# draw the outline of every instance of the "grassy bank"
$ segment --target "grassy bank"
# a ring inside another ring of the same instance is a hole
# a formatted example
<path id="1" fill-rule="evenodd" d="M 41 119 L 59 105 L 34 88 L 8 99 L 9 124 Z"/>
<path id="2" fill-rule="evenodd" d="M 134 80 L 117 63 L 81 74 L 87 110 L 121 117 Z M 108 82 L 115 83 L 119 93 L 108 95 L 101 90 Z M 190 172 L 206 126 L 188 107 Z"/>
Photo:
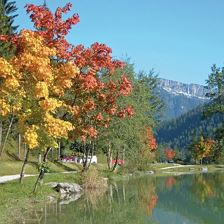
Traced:
<path id="1" fill-rule="evenodd" d="M 18 181 L 12 181 L 4 184 L 0 184 L 0 222 L 1 224 L 5 223 L 9 223 L 14 221 L 19 220 L 23 212 L 27 210 L 35 204 L 43 202 L 47 200 L 49 196 L 58 197 L 58 193 L 54 191 L 46 185 L 43 185 L 40 189 L 39 187 L 36 195 L 33 194 L 32 191 L 36 178 L 37 177 L 28 177 L 23 179 L 24 181 L 21 185 Z M 45 177 L 45 183 L 50 182 L 63 182 L 80 183 L 80 173 L 70 173 L 68 174 L 47 174 Z M 13 218 L 12 215 L 10 215 L 13 214 Z"/>
<path id="2" fill-rule="evenodd" d="M 224 171 L 224 166 L 215 164 L 203 165 L 186 165 L 168 164 L 154 164 L 150 166 L 149 165 L 149 170 L 150 170 L 154 171 L 155 175 L 160 176 L 178 175 L 185 174 L 190 174 L 199 173 L 203 172 L 203 169 L 207 169 L 207 172 L 211 172 Z"/>
<path id="3" fill-rule="evenodd" d="M 9 223 L 20 219 L 24 211 L 28 211 L 33 206 L 42 202 L 49 201 L 49 196 L 57 197 L 60 196 L 56 192 L 46 185 L 43 185 L 38 191 L 36 195 L 32 195 L 32 191 L 36 178 L 37 177 L 27 177 L 22 184 L 19 184 L 18 180 L 5 183 L 6 184 L 0 184 L 0 223 Z M 197 173 L 202 172 L 202 167 L 207 167 L 209 172 L 213 172 L 221 170 L 224 170 L 224 167 L 220 165 L 206 165 L 180 166 L 173 164 L 153 164 L 148 167 L 148 170 L 154 171 L 154 176 L 167 176 L 183 174 L 188 173 Z M 60 182 L 81 183 L 81 178 L 80 171 L 76 173 L 50 173 L 45 176 L 44 182 Z M 106 164 L 98 164 L 95 168 L 99 171 L 99 175 L 111 179 L 116 180 L 127 179 L 134 176 L 140 176 L 145 175 L 145 171 L 137 171 L 131 175 L 126 173 L 122 173 L 122 169 L 116 173 L 112 173 L 106 170 Z M 19 170 L 21 164 L 18 162 L 15 166 L 15 161 L 10 163 L 10 161 L 6 161 L 0 164 L 1 170 L 4 175 L 11 173 L 14 174 Z M 76 164 L 69 164 L 56 163 L 49 165 L 52 167 L 51 171 L 67 171 L 80 170 L 80 166 Z M 25 173 L 37 173 L 37 170 L 34 164 L 29 164 L 30 166 Z M 12 168 L 10 172 L 4 173 L 2 169 L 4 166 L 4 170 Z M 13 212 L 13 221 L 11 215 Z"/>
<path id="4" fill-rule="evenodd" d="M 20 173 L 23 162 L 21 161 L 13 161 L 8 160 L 4 161 L 0 161 L 0 176 L 9 175 L 13 175 L 18 174 Z M 80 170 L 81 166 L 80 164 L 72 164 L 68 163 L 66 164 L 58 162 L 49 162 L 48 164 L 49 168 L 49 172 L 54 173 L 58 172 L 73 171 Z M 37 162 L 28 162 L 27 166 L 26 167 L 26 174 L 37 174 L 38 172 L 38 166 Z"/>

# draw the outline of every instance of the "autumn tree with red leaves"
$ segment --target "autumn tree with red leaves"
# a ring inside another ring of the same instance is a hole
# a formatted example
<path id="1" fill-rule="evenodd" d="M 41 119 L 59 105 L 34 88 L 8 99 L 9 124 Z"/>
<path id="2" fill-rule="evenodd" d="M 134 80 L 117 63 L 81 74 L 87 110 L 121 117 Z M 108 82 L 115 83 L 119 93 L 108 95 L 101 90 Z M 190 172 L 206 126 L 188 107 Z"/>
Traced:
<path id="1" fill-rule="evenodd" d="M 84 147 L 87 141 L 91 142 L 99 135 L 98 131 L 98 127 L 108 127 L 110 121 L 115 117 L 119 118 L 130 117 L 135 113 L 131 105 L 117 105 L 117 99 L 121 97 L 126 97 L 132 92 L 132 85 L 125 74 L 121 72 L 119 77 L 113 80 L 114 73 L 118 69 L 122 70 L 124 63 L 117 60 L 113 60 L 112 55 L 112 49 L 104 44 L 96 43 L 92 44 L 88 49 L 82 45 L 74 46 L 66 41 L 66 36 L 72 27 L 79 22 L 79 16 L 76 14 L 63 21 L 63 14 L 69 13 L 73 4 L 69 3 L 63 8 L 58 7 L 54 14 L 46 6 L 36 6 L 32 4 L 25 5 L 36 30 L 31 32 L 40 39 L 42 44 L 55 52 L 53 56 L 46 59 L 54 68 L 54 79 L 51 84 L 51 91 L 41 84 L 39 90 L 47 92 L 40 98 L 42 107 L 46 108 L 51 107 L 52 102 L 46 100 L 45 95 L 50 95 L 56 97 L 61 104 L 53 108 L 59 119 L 72 125 L 71 131 L 68 134 L 71 141 L 82 140 Z M 22 40 L 20 34 L 16 35 L 3 35 L 0 37 L 2 41 L 11 41 L 16 47 L 16 55 L 22 52 L 27 43 Z M 49 66 L 47 71 L 41 71 L 41 62 L 37 59 L 30 67 L 37 72 L 41 73 L 45 72 L 49 73 L 53 71 Z M 88 152 L 85 151 L 86 157 L 88 157 Z M 37 80 L 42 82 L 45 78 Z M 34 69 L 38 66 L 38 72 Z M 35 135 L 36 139 L 39 136 Z"/>
<path id="2" fill-rule="evenodd" d="M 148 142 L 148 146 L 151 152 L 152 152 L 156 150 L 158 146 L 157 145 L 155 137 L 153 135 L 151 128 L 146 128 L 146 134 Z"/>
<path id="3" fill-rule="evenodd" d="M 173 149 L 167 148 L 167 150 L 166 148 L 164 152 L 167 159 L 169 161 L 173 160 L 174 156 L 175 158 L 176 153 Z"/>
<path id="4" fill-rule="evenodd" d="M 120 61 L 112 59 L 112 49 L 104 44 L 96 43 L 92 44 L 89 48 L 86 48 L 82 45 L 74 46 L 68 43 L 65 38 L 71 28 L 79 22 L 79 17 L 77 13 L 63 22 L 62 15 L 70 11 L 73 4 L 69 3 L 64 8 L 57 8 L 56 12 L 53 14 L 45 6 L 37 6 L 30 4 L 26 6 L 28 12 L 39 34 L 44 37 L 47 45 L 57 49 L 57 61 L 66 60 L 77 65 L 80 70 L 79 74 L 73 82 L 69 82 L 63 77 L 59 77 L 59 81 L 63 86 L 66 85 L 70 87 L 69 94 L 67 94 L 66 103 L 70 105 L 68 108 L 69 112 L 64 115 L 65 118 L 71 120 L 75 126 L 75 131 L 70 134 L 71 139 L 80 139 L 84 141 L 88 138 L 96 138 L 98 133 L 97 126 L 103 126 L 107 127 L 113 116 L 117 116 L 122 118 L 127 114 L 133 114 L 132 107 L 128 106 L 120 108 L 116 105 L 116 100 L 121 96 L 128 96 L 132 90 L 132 85 L 125 74 L 121 74 L 120 78 L 116 82 L 112 80 L 113 75 L 115 70 L 118 68 L 123 69 L 124 63 Z M 54 91 L 61 92 L 60 88 Z"/>
<path id="5" fill-rule="evenodd" d="M 99 134 L 99 128 L 103 127 L 107 128 L 110 122 L 114 117 L 123 118 L 127 115 L 127 117 L 131 117 L 134 114 L 133 109 L 130 105 L 124 106 L 126 105 L 118 106 L 117 103 L 117 99 L 121 97 L 126 97 L 132 92 L 132 85 L 125 74 L 121 72 L 119 77 L 113 78 L 116 69 L 122 70 L 124 63 L 117 60 L 113 60 L 112 55 L 112 49 L 104 44 L 96 43 L 92 44 L 89 48 L 86 48 L 82 45 L 74 46 L 68 43 L 65 38 L 71 28 L 79 22 L 79 16 L 75 14 L 63 22 L 62 15 L 70 11 L 72 6 L 69 2 L 64 8 L 58 8 L 54 14 L 50 12 L 47 8 L 43 6 L 27 5 L 27 11 L 30 15 L 31 19 L 38 30 L 36 32 L 44 38 L 46 44 L 51 47 L 55 47 L 57 51 L 57 58 L 55 60 L 59 63 L 65 60 L 75 64 L 79 68 L 80 72 L 76 77 L 76 79 L 71 82 L 64 77 L 59 77 L 58 82 L 62 86 L 67 86 L 70 88 L 63 97 L 63 99 L 66 103 L 68 110 L 64 113 L 63 118 L 73 123 L 75 128 L 69 135 L 70 140 L 74 141 L 81 140 L 85 146 L 87 141 L 88 142 L 92 143 Z M 58 93 L 64 94 L 62 89 L 58 88 L 53 90 Z M 84 154 L 88 157 L 89 152 L 86 147 Z"/>
<path id="6" fill-rule="evenodd" d="M 143 143 L 141 139 L 146 127 L 152 127 L 154 122 L 153 117 L 157 107 L 153 93 L 155 78 L 151 76 L 140 75 L 136 78 L 132 68 L 130 76 L 129 65 L 112 58 L 112 49 L 104 44 L 98 43 L 94 43 L 89 47 L 85 47 L 81 45 L 74 46 L 66 40 L 66 36 L 74 25 L 79 22 L 79 15 L 75 14 L 67 19 L 63 19 L 64 15 L 71 10 L 72 4 L 68 3 L 65 7 L 58 7 L 54 14 L 46 6 L 38 6 L 31 4 L 26 5 L 27 12 L 35 26 L 36 30 L 34 31 L 25 30 L 23 34 L 30 33 L 39 41 L 42 46 L 53 50 L 54 54 L 46 56 L 46 61 L 44 62 L 38 60 L 38 52 L 29 55 L 26 59 L 32 58 L 32 63 L 21 64 L 22 71 L 25 74 L 27 67 L 32 69 L 32 73 L 45 74 L 49 74 L 53 72 L 53 79 L 47 80 L 48 84 L 41 83 L 46 79 L 46 76 L 34 81 L 39 83 L 35 83 L 37 92 L 41 93 L 40 96 L 32 92 L 32 96 L 39 97 L 40 102 L 40 106 L 49 112 L 48 120 L 52 119 L 52 114 L 65 124 L 71 124 L 71 127 L 66 135 L 52 135 L 58 141 L 63 136 L 68 137 L 72 141 L 77 141 L 82 142 L 84 149 L 86 144 L 90 144 L 100 137 L 108 137 L 107 146 L 112 142 L 119 142 L 119 147 L 114 147 L 118 155 L 121 146 L 122 151 L 129 150 L 128 154 L 137 154 Z M 0 35 L 0 41 L 10 41 L 16 48 L 16 54 L 18 57 L 21 51 L 26 47 L 27 43 L 23 41 L 20 34 L 16 35 Z M 152 135 L 148 132 L 149 144 L 152 151 L 156 150 L 156 142 Z M 32 129 L 32 135 L 35 136 L 35 147 L 38 146 L 38 134 L 36 134 L 36 129 Z M 46 71 L 42 69 L 41 63 L 45 63 Z M 87 158 L 89 152 L 86 148 L 84 153 Z M 49 97 L 54 98 L 54 101 L 46 99 Z M 33 60 L 35 55 L 37 60 Z M 47 109 L 52 107 L 52 111 Z M 56 131 L 60 132 L 60 128 Z"/>
<path id="7" fill-rule="evenodd" d="M 214 150 L 215 142 L 213 139 L 209 138 L 204 138 L 202 135 L 196 142 L 192 144 L 190 148 L 191 148 L 192 155 L 195 160 L 199 160 L 202 165 L 202 163 L 204 158 L 208 158 L 208 157 L 212 156 L 213 150 Z"/>
<path id="8" fill-rule="evenodd" d="M 155 142 L 151 141 L 152 145 L 152 149 L 149 149 L 149 139 L 147 138 L 146 127 L 154 127 L 154 115 L 157 113 L 159 104 L 160 101 L 156 101 L 156 98 L 153 93 L 154 88 L 155 78 L 152 74 L 143 74 L 139 75 L 135 74 L 134 69 L 132 65 L 127 63 L 127 64 L 124 68 L 126 74 L 131 81 L 133 86 L 132 91 L 129 97 L 122 96 L 117 100 L 118 106 L 127 105 L 131 105 L 130 110 L 122 111 L 119 114 L 122 119 L 116 118 L 111 121 L 109 128 L 103 131 L 102 134 L 97 141 L 98 147 L 102 149 L 107 156 L 108 162 L 108 167 L 111 168 L 110 161 L 117 158 L 121 159 L 125 158 L 125 166 L 127 166 L 131 169 L 145 169 L 150 162 L 154 159 L 153 151 L 155 150 Z M 121 74 L 117 74 L 116 74 L 118 78 Z M 129 119 L 124 119 L 129 117 L 130 116 L 132 117 Z M 132 116 L 133 112 L 134 109 L 134 116 Z M 117 70 L 117 73 L 121 71 Z"/>
<path id="9" fill-rule="evenodd" d="M 176 183 L 176 179 L 173 177 L 167 177 L 165 181 L 165 187 L 168 188 L 172 188 L 174 184 L 175 186 Z"/>

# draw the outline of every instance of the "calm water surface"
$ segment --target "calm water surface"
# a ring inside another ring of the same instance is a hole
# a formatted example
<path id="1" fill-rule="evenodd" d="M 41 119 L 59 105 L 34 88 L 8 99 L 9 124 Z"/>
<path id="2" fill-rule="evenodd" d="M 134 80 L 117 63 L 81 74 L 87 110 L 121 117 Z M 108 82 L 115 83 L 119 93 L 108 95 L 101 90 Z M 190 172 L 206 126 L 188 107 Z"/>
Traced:
<path id="1" fill-rule="evenodd" d="M 23 220 L 19 223 L 29 224 L 33 223 L 50 224 L 130 224 L 218 224 L 224 224 L 224 173 L 217 173 L 215 174 L 209 174 L 189 175 L 174 177 L 147 177 L 134 179 L 127 181 L 112 183 L 106 192 L 90 192 L 75 202 L 58 201 L 57 203 L 50 203 L 34 208 L 28 212 L 24 212 Z"/>

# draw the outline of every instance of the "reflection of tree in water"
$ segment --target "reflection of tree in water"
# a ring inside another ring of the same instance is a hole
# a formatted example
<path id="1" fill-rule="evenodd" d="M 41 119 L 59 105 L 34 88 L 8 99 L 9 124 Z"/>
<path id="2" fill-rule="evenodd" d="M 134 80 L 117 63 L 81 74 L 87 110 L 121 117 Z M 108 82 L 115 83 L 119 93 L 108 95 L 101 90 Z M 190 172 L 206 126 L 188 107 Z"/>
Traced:
<path id="1" fill-rule="evenodd" d="M 206 176 L 202 175 L 196 175 L 194 178 L 192 187 L 192 191 L 193 193 L 198 199 L 202 203 L 206 202 L 206 200 L 214 197 L 215 196 L 214 185 L 213 181 L 210 179 L 206 178 Z"/>
<path id="2" fill-rule="evenodd" d="M 192 221 L 194 223 L 223 224 L 224 216 L 224 196 L 223 192 L 224 184 L 224 174 L 214 174 L 192 175 L 173 177 L 175 181 L 171 178 L 153 177 L 141 178 L 133 179 L 128 181 L 112 183 L 109 187 L 106 192 L 90 192 L 83 196 L 77 201 L 62 205 L 60 200 L 56 203 L 48 204 L 37 207 L 33 212 L 31 207 L 23 222 L 16 222 L 27 224 L 36 223 L 45 224 L 80 224 L 143 224 L 145 223 L 150 224 L 155 223 L 156 218 L 165 214 L 173 215 L 173 220 L 169 223 L 174 223 L 175 217 L 180 216 Z M 205 192 L 200 194 L 200 191 Z M 166 185 L 168 183 L 169 188 Z"/>
<path id="3" fill-rule="evenodd" d="M 38 204 L 31 204 L 28 209 L 21 211 L 21 217 L 14 217 L 15 219 L 11 222 L 13 223 L 24 224 L 28 224 L 35 223 L 33 224 L 47 223 L 47 216 L 53 212 L 54 214 L 58 214 L 61 210 L 61 206 L 57 203 L 42 203 L 42 202 Z"/>
<path id="4" fill-rule="evenodd" d="M 152 180 L 147 182 L 147 184 L 145 183 L 146 179 L 145 181 L 144 179 L 144 183 L 138 182 L 138 189 L 139 199 L 140 207 L 144 210 L 145 210 L 147 215 L 150 216 L 152 215 L 153 208 L 156 206 L 158 200 L 158 196 L 156 195 L 156 191 L 155 184 Z"/>
<path id="5" fill-rule="evenodd" d="M 95 209 L 99 208 L 98 207 L 98 203 L 100 203 L 105 194 L 107 189 L 106 187 L 102 187 L 101 189 L 93 189 L 85 190 L 84 197 L 84 204 L 87 204 Z"/>
<path id="6" fill-rule="evenodd" d="M 159 197 L 156 208 L 157 208 L 156 213 L 158 216 L 163 216 L 163 214 L 169 214 L 170 218 L 170 222 L 166 223 L 181 223 L 180 221 L 176 222 L 175 220 L 177 216 L 182 217 L 189 221 L 186 223 L 194 223 L 219 224 L 223 224 L 224 216 L 224 195 L 223 191 L 224 187 L 224 173 L 213 173 L 215 174 L 208 173 L 208 174 L 193 175 L 189 175 L 175 176 L 176 180 L 175 187 L 169 188 L 165 187 L 166 178 L 161 177 L 157 178 L 156 185 L 157 186 L 156 190 Z M 211 193 L 207 194 L 213 196 L 206 197 L 204 203 L 201 201 L 200 196 L 199 188 L 203 186 L 199 180 L 199 185 L 197 185 L 198 181 L 197 180 L 201 178 L 202 175 L 206 183 L 211 189 L 212 195 Z M 160 213 L 162 210 L 164 213 Z M 171 221 L 172 217 L 174 219 Z"/>
<path id="7" fill-rule="evenodd" d="M 89 192 L 84 195 L 78 200 L 67 205 L 65 204 L 61 205 L 60 202 L 45 205 L 46 209 L 42 211 L 42 218 L 40 222 L 36 221 L 30 222 L 24 222 L 24 224 L 34 223 L 61 224 L 74 224 L 78 223 L 87 224 L 121 224 L 134 224 L 155 223 L 150 219 L 150 223 L 147 217 L 152 214 L 152 211 L 157 202 L 157 196 L 155 192 L 155 184 L 152 179 L 140 179 L 121 182 L 116 182 L 110 185 L 105 192 Z M 30 214 L 33 213 L 30 209 Z"/>
<path id="8" fill-rule="evenodd" d="M 172 188 L 176 183 L 176 178 L 172 177 L 167 177 L 165 181 L 165 187 L 168 188 Z"/>
<path id="9" fill-rule="evenodd" d="M 152 195 L 152 196 L 147 206 L 147 213 L 150 217 L 152 215 L 152 211 L 156 205 L 158 200 L 158 196 L 156 195 Z"/>

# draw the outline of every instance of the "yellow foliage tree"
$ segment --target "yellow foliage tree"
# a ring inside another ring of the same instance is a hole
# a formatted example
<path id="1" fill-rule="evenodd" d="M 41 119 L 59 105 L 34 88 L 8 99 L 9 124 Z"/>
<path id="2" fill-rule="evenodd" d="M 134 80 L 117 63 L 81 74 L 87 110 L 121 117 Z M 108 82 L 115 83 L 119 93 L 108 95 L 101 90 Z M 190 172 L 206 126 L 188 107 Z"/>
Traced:
<path id="1" fill-rule="evenodd" d="M 11 112 L 18 118 L 18 129 L 24 138 L 24 142 L 28 145 L 27 158 L 29 150 L 36 149 L 40 149 L 44 150 L 57 147 L 57 139 L 68 137 L 68 133 L 74 129 L 74 126 L 68 121 L 64 121 L 57 116 L 59 110 L 66 110 L 67 106 L 61 99 L 66 89 L 70 88 L 69 83 L 79 74 L 79 70 L 75 64 L 68 61 L 66 62 L 52 63 L 54 58 L 56 55 L 56 50 L 46 46 L 43 43 L 42 37 L 36 33 L 24 29 L 16 39 L 17 51 L 14 57 L 9 60 L 0 57 L 0 94 L 0 116 L 8 116 Z M 21 173 L 21 179 L 23 176 L 23 170 Z"/>

